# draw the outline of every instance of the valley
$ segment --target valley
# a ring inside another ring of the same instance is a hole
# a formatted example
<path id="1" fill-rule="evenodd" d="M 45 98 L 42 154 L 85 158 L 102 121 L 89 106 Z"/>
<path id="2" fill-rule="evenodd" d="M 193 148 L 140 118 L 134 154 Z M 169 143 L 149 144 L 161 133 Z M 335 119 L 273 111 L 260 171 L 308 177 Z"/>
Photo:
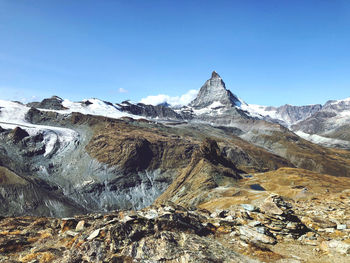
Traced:
<path id="1" fill-rule="evenodd" d="M 80 102 L 73 102 L 54 96 L 43 101 L 26 104 L 0 100 L 0 262 L 176 262 L 180 259 L 185 262 L 347 262 L 350 251 L 350 215 L 349 206 L 350 168 L 350 143 L 348 131 L 350 99 L 330 101 L 323 105 L 267 107 L 247 104 L 228 89 L 219 74 L 214 71 L 191 103 L 180 108 L 161 105 L 134 104 L 128 101 L 113 103 L 96 99 L 87 99 Z"/>

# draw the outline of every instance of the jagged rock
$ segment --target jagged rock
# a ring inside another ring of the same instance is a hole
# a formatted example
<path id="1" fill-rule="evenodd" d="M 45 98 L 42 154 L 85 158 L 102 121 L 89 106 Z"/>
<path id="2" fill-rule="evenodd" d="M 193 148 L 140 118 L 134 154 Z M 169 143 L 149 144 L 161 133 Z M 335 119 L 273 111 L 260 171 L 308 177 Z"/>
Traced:
<path id="1" fill-rule="evenodd" d="M 260 210 L 265 213 L 267 214 L 276 215 L 281 215 L 285 212 L 283 210 L 279 208 L 279 207 L 276 203 L 277 198 L 279 198 L 280 197 L 275 196 L 271 196 L 267 198 L 260 207 Z M 281 199 L 277 199 L 279 200 Z"/>
<path id="2" fill-rule="evenodd" d="M 81 220 L 81 222 L 80 220 L 76 226 L 75 231 L 79 232 L 83 230 L 84 230 L 85 225 L 85 221 L 83 220 Z"/>
<path id="3" fill-rule="evenodd" d="M 51 96 L 53 97 L 42 100 L 39 104 L 39 102 L 28 103 L 27 106 L 41 109 L 60 110 L 62 110 L 66 108 L 62 105 L 63 99 L 57 96 Z"/>
<path id="4" fill-rule="evenodd" d="M 95 230 L 88 236 L 87 240 L 90 241 L 96 238 L 100 233 L 101 229 L 97 229 Z"/>
<path id="5" fill-rule="evenodd" d="M 14 142 L 15 143 L 17 143 L 26 137 L 30 136 L 29 135 L 28 132 L 23 129 L 19 127 L 16 127 L 10 134 L 10 136 Z"/>
<path id="6" fill-rule="evenodd" d="M 261 242 L 265 244 L 276 244 L 277 242 L 276 240 L 273 236 L 269 236 L 264 233 L 261 233 L 261 231 L 256 230 L 252 228 L 250 228 L 246 226 L 242 226 L 240 227 L 239 228 L 239 232 L 240 234 L 242 239 L 247 241 L 250 242 L 256 243 L 257 242 Z"/>
<path id="7" fill-rule="evenodd" d="M 207 107 L 211 105 L 215 102 L 220 102 L 218 103 L 222 104 L 217 106 L 233 106 L 240 105 L 239 99 L 234 95 L 233 95 L 231 91 L 227 90 L 225 84 L 219 75 L 214 70 L 211 77 L 208 81 L 207 80 L 201 88 L 196 98 L 188 105 L 196 109 L 199 109 Z"/>
<path id="8" fill-rule="evenodd" d="M 125 101 L 120 104 L 117 104 L 117 105 L 121 111 L 127 112 L 131 114 L 153 118 L 168 119 L 182 120 L 183 119 L 181 115 L 177 113 L 172 109 L 167 106 L 161 105 L 157 105 L 157 106 L 142 104 L 144 103 L 133 104 L 127 101 Z"/>

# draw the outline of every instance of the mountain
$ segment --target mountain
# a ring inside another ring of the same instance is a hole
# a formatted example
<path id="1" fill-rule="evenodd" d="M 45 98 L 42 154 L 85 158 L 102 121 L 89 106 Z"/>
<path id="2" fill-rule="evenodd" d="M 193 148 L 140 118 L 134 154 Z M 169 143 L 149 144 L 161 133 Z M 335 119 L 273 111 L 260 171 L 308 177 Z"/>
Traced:
<path id="1" fill-rule="evenodd" d="M 329 253 L 338 262 L 346 262 L 350 249 L 349 224 L 350 151 L 344 149 L 349 140 L 348 131 L 350 100 L 330 101 L 323 105 L 267 107 L 247 104 L 227 89 L 221 77 L 214 71 L 201 88 L 196 98 L 188 105 L 181 108 L 172 108 L 165 104 L 155 106 L 128 102 L 114 103 L 93 98 L 74 103 L 56 96 L 28 104 L 0 100 L 0 262 L 142 262 L 213 262 L 329 262 Z"/>
<path id="2" fill-rule="evenodd" d="M 233 95 L 231 91 L 227 90 L 224 82 L 218 73 L 213 71 L 210 79 L 206 81 L 204 85 L 201 87 L 197 96 L 188 106 L 192 107 L 196 110 L 206 108 L 213 108 L 227 106 L 225 107 L 240 106 L 240 100 L 234 95 Z"/>
<path id="3" fill-rule="evenodd" d="M 346 99 L 333 101 L 328 101 L 319 111 L 305 119 L 293 125 L 292 128 L 299 136 L 305 137 L 312 141 L 317 142 L 322 142 L 330 144 L 332 146 L 336 146 L 346 148 L 350 148 L 350 134 L 349 130 L 350 124 L 350 98 Z"/>
<path id="4" fill-rule="evenodd" d="M 317 112 L 323 107 L 319 104 L 302 106 L 293 106 L 287 104 L 279 107 L 265 106 L 255 105 L 243 103 L 241 107 L 244 110 L 248 112 L 251 116 L 263 119 L 267 121 L 278 123 L 286 127 L 289 127 L 294 124 L 300 121 L 304 120 Z"/>

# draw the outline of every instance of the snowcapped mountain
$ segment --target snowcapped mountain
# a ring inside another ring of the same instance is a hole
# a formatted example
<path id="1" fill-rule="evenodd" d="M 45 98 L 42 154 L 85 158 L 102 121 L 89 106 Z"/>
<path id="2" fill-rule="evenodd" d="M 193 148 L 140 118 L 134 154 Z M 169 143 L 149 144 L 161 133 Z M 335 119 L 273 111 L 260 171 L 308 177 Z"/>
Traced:
<path id="1" fill-rule="evenodd" d="M 326 140 L 329 142 L 334 141 L 335 145 L 350 141 L 350 98 L 346 98 L 348 99 L 328 101 L 321 109 L 312 115 L 305 119 L 297 123 L 291 127 L 298 135 L 302 137 L 310 140 L 317 143 L 320 140 Z"/>
<path id="2" fill-rule="evenodd" d="M 244 111 L 241 108 L 242 101 L 235 95 L 231 91 L 227 89 L 225 83 L 217 72 L 213 71 L 210 79 L 206 81 L 199 91 L 195 99 L 187 106 L 174 110 L 186 119 L 196 121 L 202 121 L 217 125 L 226 125 L 237 126 L 237 122 L 247 119 L 251 119 L 251 117 Z"/>
<path id="3" fill-rule="evenodd" d="M 300 137 L 325 146 L 350 148 L 349 124 L 350 99 L 327 102 L 324 106 L 314 105 L 299 107 L 287 105 L 277 108 L 247 104 L 227 89 L 225 83 L 217 73 L 213 72 L 211 78 L 204 83 L 195 99 L 187 106 L 180 108 L 172 108 L 166 104 L 155 106 L 125 101 L 121 103 L 113 103 L 96 99 L 88 99 L 78 102 L 74 102 L 54 96 L 39 102 L 25 104 L 0 100 L 0 168 L 6 170 L 6 180 L 12 181 L 19 177 L 23 179 L 25 183 L 9 187 L 0 185 L 0 211 L 4 211 L 8 214 L 21 214 L 70 215 L 76 212 L 99 211 L 122 208 L 140 208 L 150 204 L 168 187 L 180 171 L 190 164 L 192 154 L 200 148 L 199 142 L 202 138 L 211 137 L 218 141 L 223 155 L 244 171 L 264 171 L 284 166 L 295 167 L 336 175 L 341 172 L 350 177 L 350 166 L 344 158 L 334 159 L 332 151 L 304 140 Z"/>
<path id="4" fill-rule="evenodd" d="M 210 79 L 206 81 L 199 91 L 197 96 L 188 106 L 198 110 L 205 108 L 214 108 L 226 106 L 230 107 L 235 106 L 240 106 L 241 102 L 231 91 L 226 89 L 225 83 L 217 72 L 213 71 Z"/>
<path id="5" fill-rule="evenodd" d="M 302 106 L 293 106 L 287 104 L 279 107 L 265 106 L 250 104 L 242 103 L 241 108 L 249 113 L 252 117 L 262 118 L 268 121 L 279 123 L 284 126 L 289 127 L 294 124 L 307 118 L 321 109 L 323 107 L 319 104 Z"/>
<path id="6" fill-rule="evenodd" d="M 72 102 L 68 100 L 64 100 L 56 96 L 26 105 L 10 102 L 0 101 L 0 106 L 3 112 L 0 116 L 0 122 L 4 128 L 16 125 L 23 127 L 27 124 L 23 117 L 32 106 L 41 110 L 52 111 L 62 114 L 70 114 L 74 112 L 107 117 L 116 119 L 126 117 L 137 119 L 142 118 L 168 121 L 205 122 L 214 125 L 223 125 L 245 130 L 251 130 L 253 124 L 246 120 L 263 120 L 269 123 L 276 123 L 288 128 L 307 140 L 327 146 L 350 147 L 350 135 L 348 131 L 350 116 L 350 99 L 329 101 L 323 106 L 319 104 L 302 106 L 285 105 L 278 107 L 256 105 L 247 103 L 227 89 L 223 80 L 217 72 L 213 71 L 211 76 L 200 89 L 195 99 L 186 106 L 181 108 L 173 107 L 166 103 L 156 106 L 139 103 L 135 104 L 127 101 L 115 104 L 97 99 L 86 99 L 80 102 Z M 12 125 L 6 119 L 9 113 L 15 110 L 18 112 L 15 118 L 11 118 Z M 260 123 L 259 125 L 268 126 L 268 124 Z"/>

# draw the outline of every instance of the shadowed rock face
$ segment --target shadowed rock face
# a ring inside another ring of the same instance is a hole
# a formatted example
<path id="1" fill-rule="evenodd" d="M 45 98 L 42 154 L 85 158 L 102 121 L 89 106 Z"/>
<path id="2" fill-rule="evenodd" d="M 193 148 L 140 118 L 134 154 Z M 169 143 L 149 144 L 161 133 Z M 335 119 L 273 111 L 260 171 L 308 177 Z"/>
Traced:
<path id="1" fill-rule="evenodd" d="M 154 106 L 152 105 L 147 105 L 140 103 L 136 104 L 132 104 L 127 101 L 126 101 L 121 104 L 117 104 L 117 105 L 121 111 L 127 112 L 131 114 L 148 117 L 153 118 L 167 119 L 171 119 L 182 120 L 182 116 L 167 106 L 161 105 Z"/>
<path id="2" fill-rule="evenodd" d="M 207 195 L 209 190 L 222 185 L 233 184 L 242 177 L 238 174 L 241 172 L 231 161 L 224 157 L 221 151 L 220 151 L 216 142 L 207 138 L 202 143 L 197 151 L 193 155 L 190 163 L 159 198 L 155 201 L 158 205 L 169 200 L 187 207 L 194 207 L 203 202 L 209 197 Z"/>
<path id="3" fill-rule="evenodd" d="M 29 135 L 28 132 L 27 132 L 21 128 L 20 127 L 16 127 L 11 133 L 10 136 L 15 143 L 17 143 L 26 137 L 30 136 Z"/>

